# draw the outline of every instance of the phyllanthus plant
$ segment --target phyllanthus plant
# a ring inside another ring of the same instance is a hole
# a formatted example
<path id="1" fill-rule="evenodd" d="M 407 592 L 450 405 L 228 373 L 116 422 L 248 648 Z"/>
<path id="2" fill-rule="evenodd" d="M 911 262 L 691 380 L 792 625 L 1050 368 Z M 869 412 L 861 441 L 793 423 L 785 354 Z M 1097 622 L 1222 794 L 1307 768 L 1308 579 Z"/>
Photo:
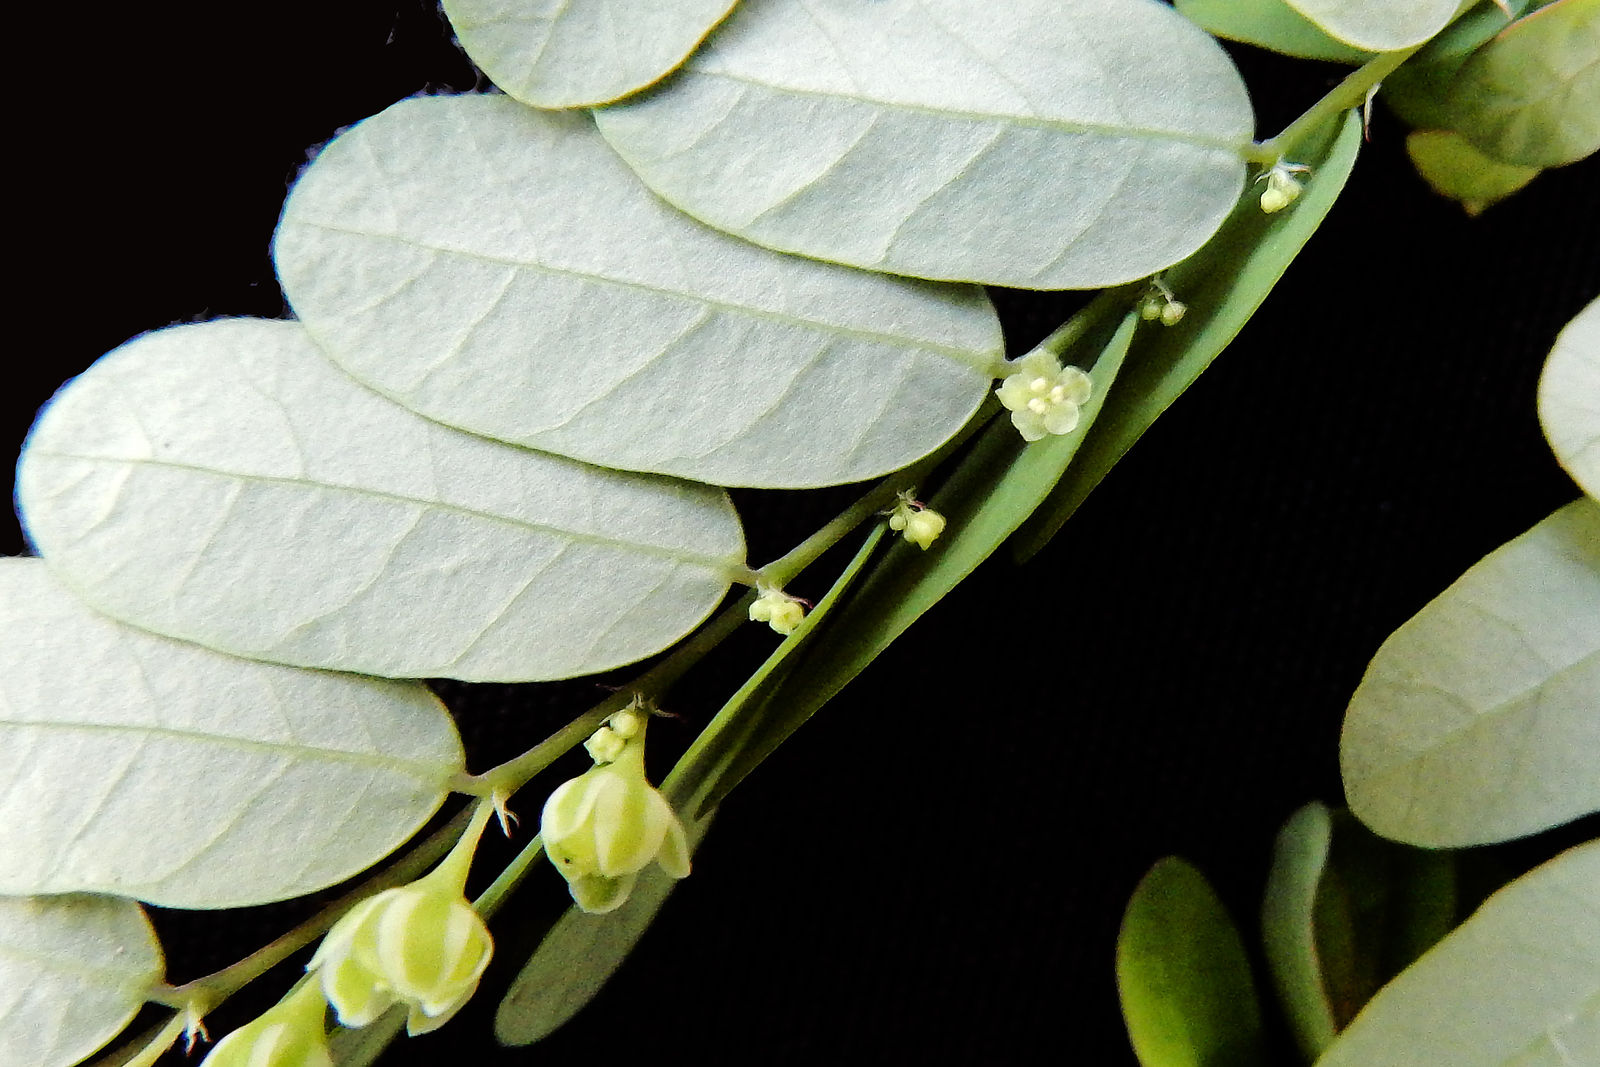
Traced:
<path id="1" fill-rule="evenodd" d="M 1532 39 L 1593 25 L 1592 0 L 1559 0 L 1522 19 L 1514 47 L 1478 32 L 1494 15 L 1478 8 L 1430 45 L 1455 3 L 1233 5 L 1252 39 L 1311 43 L 1362 65 L 1274 138 L 1256 142 L 1248 93 L 1227 54 L 1194 22 L 1151 0 L 1019 0 L 992 11 L 959 0 L 671 5 L 627 25 L 605 65 L 583 48 L 602 5 L 582 0 L 530 19 L 500 19 L 469 0 L 448 2 L 463 43 L 507 93 L 410 98 L 329 142 L 294 185 L 273 240 L 273 257 L 294 321 L 226 320 L 159 330 L 126 344 L 64 389 L 34 428 L 19 471 L 18 505 L 40 557 L 0 567 L 6 646 L 0 757 L 0 788 L 0 891 L 24 903 L 0 911 L 0 961 L 8 988 L 47 987 L 66 1012 L 0 1011 L 0 1039 L 43 1067 L 65 1067 L 114 1038 L 147 1000 L 173 1015 L 107 1063 L 149 1063 L 217 1004 L 325 935 L 300 986 L 211 1050 L 214 1065 L 328 1063 L 324 1003 L 370 1059 L 395 1033 L 441 1027 L 476 990 L 493 949 L 488 925 L 546 852 L 574 898 L 501 1005 L 496 1033 L 510 1044 L 537 1039 L 580 1008 L 629 951 L 691 861 L 711 814 L 743 777 L 916 619 L 1009 538 L 1023 557 L 1047 541 L 1116 461 L 1242 328 L 1339 196 L 1362 139 L 1354 108 L 1426 58 L 1426 103 L 1448 103 L 1460 137 L 1551 166 L 1583 147 L 1585 108 L 1550 110 L 1548 98 L 1590 100 L 1592 82 L 1515 61 Z M 521 682 L 577 677 L 659 656 L 626 685 L 528 751 L 474 775 L 445 707 L 417 678 Z M 238 964 L 174 988 L 136 901 L 199 908 L 265 903 L 318 890 L 359 875 L 348 894 Z M 784 635 L 655 789 L 643 771 L 647 708 L 749 619 Z M 866 481 L 857 501 L 779 558 L 753 566 L 727 486 L 797 489 Z M 466 872 L 488 816 L 580 743 L 595 766 L 545 793 L 540 832 L 475 900 L 465 898 Z M 984 284 L 1101 291 L 1034 350 L 1009 360 Z M 1491 78 L 1519 77 L 1515 121 L 1491 117 L 1474 93 Z M 471 802 L 375 869 L 459 793 Z M 215 796 L 220 776 L 262 783 L 251 799 Z M 809 570 L 846 541 L 856 550 L 834 577 Z M 115 805 L 84 768 L 120 767 Z M 826 591 L 812 606 L 786 591 L 803 577 Z M 104 894 L 69 909 L 51 903 L 69 893 Z M 1523 153 L 1544 131 L 1560 151 Z"/>

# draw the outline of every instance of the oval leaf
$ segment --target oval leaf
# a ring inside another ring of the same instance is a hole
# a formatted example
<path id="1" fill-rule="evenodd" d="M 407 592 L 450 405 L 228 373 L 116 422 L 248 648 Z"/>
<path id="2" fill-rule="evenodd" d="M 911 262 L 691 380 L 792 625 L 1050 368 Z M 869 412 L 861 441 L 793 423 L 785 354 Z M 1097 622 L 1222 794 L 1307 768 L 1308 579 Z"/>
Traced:
<path id="1" fill-rule="evenodd" d="M 1600 1042 L 1600 843 L 1590 843 L 1561 855 L 1496 893 L 1468 920 L 1377 994 L 1318 1062 L 1319 1067 L 1556 1067 L 1592 1064 Z"/>
<path id="2" fill-rule="evenodd" d="M 1559 0 L 1516 21 L 1472 55 L 1462 67 L 1451 89 L 1450 124 L 1487 154 L 1504 162 L 1536 167 L 1554 167 L 1579 160 L 1600 149 L 1600 0 Z"/>
<path id="3" fill-rule="evenodd" d="M 908 464 L 954 434 L 981 402 L 1004 344 L 993 308 L 979 289 L 914 283 L 773 253 L 709 229 L 662 203 L 606 147 L 587 116 L 532 112 L 503 97 L 463 96 L 406 100 L 339 137 L 309 167 L 287 202 L 274 247 L 287 298 L 320 345 L 352 375 L 428 417 L 481 434 L 614 467 L 677 475 L 718 484 L 803 487 L 867 479 Z"/>
<path id="4" fill-rule="evenodd" d="M 1341 766 L 1350 807 L 1365 823 L 1384 836 L 1427 847 L 1458 847 L 1493 842 L 1537 832 L 1600 807 L 1600 717 L 1594 713 L 1600 688 L 1600 503 L 1585 499 L 1569 505 L 1479 562 L 1383 643 L 1351 701 L 1341 743 Z"/>
<path id="5" fill-rule="evenodd" d="M 1406 123 L 1421 129 L 1449 128 L 1454 104 L 1456 79 L 1467 60 L 1526 10 L 1535 0 L 1482 0 L 1461 15 L 1385 79 L 1381 89 L 1381 97 Z"/>
<path id="6" fill-rule="evenodd" d="M 1449 130 L 1419 130 L 1408 134 L 1405 148 L 1418 173 L 1436 193 L 1459 202 L 1467 214 L 1475 216 L 1493 204 L 1521 189 L 1540 173 L 1538 169 L 1500 162 L 1485 155 L 1459 134 Z"/>
<path id="7" fill-rule="evenodd" d="M 1346 63 L 1361 63 L 1372 57 L 1372 53 L 1352 47 L 1332 38 L 1283 0 L 1176 0 L 1175 7 L 1180 13 L 1214 35 L 1299 57 Z"/>
<path id="8" fill-rule="evenodd" d="M 743 556 L 742 534 L 725 493 L 705 487 L 620 474 L 474 437 L 428 421 L 361 388 L 321 356 L 297 323 L 231 320 L 164 330 L 135 340 L 98 362 L 57 396 L 30 436 L 19 472 L 18 497 L 30 535 L 53 570 L 98 609 L 145 628 L 251 658 L 383 675 L 513 681 L 563 677 L 605 669 L 656 652 L 693 627 L 722 597 Z"/>
<path id="9" fill-rule="evenodd" d="M 1282 828 L 1275 842 L 1273 861 L 1263 902 L 1262 925 L 1265 953 L 1274 983 L 1295 1040 L 1308 1063 L 1332 1042 L 1338 1028 L 1324 985 L 1316 934 L 1316 906 L 1318 891 L 1332 842 L 1332 824 L 1328 807 L 1314 802 L 1298 810 Z"/>
<path id="10" fill-rule="evenodd" d="M 526 104 L 547 109 L 586 106 L 609 102 L 651 84 L 678 66 L 734 5 L 734 0 L 657 0 L 620 6 L 612 0 L 570 0 L 557 4 L 529 4 L 515 0 L 444 0 L 443 6 L 461 44 L 473 61 L 503 90 Z"/>
<path id="11" fill-rule="evenodd" d="M 1422 43 L 1445 27 L 1458 10 L 1459 0 L 1287 0 L 1289 5 L 1336 39 L 1357 48 L 1372 52 L 1396 51 Z"/>
<path id="12" fill-rule="evenodd" d="M 1600 300 L 1592 301 L 1560 334 L 1543 370 L 1538 389 L 1539 418 L 1546 437 L 1561 464 L 1589 497 L 1600 500 Z"/>
<path id="13" fill-rule="evenodd" d="M 149 989 L 163 977 L 164 961 L 155 933 L 139 906 L 132 901 L 84 896 L 51 897 L 0 898 L 0 1062 L 21 1067 L 70 1067 L 117 1035 L 144 1004 Z"/>
<path id="14" fill-rule="evenodd" d="M 410 837 L 439 807 L 464 757 L 449 713 L 424 686 L 254 663 L 147 633 L 94 613 L 61 587 L 37 559 L 0 559 L 0 757 L 0 839 L 0 894 L 104 891 L 173 907 L 208 908 L 254 904 L 310 893 L 365 869 Z"/>
<path id="15" fill-rule="evenodd" d="M 1126 909 L 1117 943 L 1116 971 L 1123 1015 L 1136 1054 L 1142 1067 L 1243 1067 L 1263 1063 L 1260 1013 L 1247 959 L 1239 935 L 1213 890 L 1196 868 L 1171 856 L 1157 863 L 1138 885 Z"/>
<path id="16" fill-rule="evenodd" d="M 1013 0 L 999 7 L 960 0 L 747 0 L 710 41 L 659 89 L 597 112 L 601 132 L 654 190 L 698 218 L 769 247 L 893 273 L 1049 289 L 1103 286 L 1144 276 L 1189 254 L 1217 228 L 1239 194 L 1253 121 L 1244 87 L 1228 58 L 1210 37 L 1167 7 L 1149 0 Z"/>

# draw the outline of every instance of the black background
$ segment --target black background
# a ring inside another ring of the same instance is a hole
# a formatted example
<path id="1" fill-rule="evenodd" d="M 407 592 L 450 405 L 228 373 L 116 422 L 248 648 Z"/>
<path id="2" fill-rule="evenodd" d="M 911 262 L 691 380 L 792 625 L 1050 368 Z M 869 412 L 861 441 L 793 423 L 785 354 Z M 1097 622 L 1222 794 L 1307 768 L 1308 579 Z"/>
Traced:
<path id="1" fill-rule="evenodd" d="M 1340 801 L 1336 746 L 1343 705 L 1381 639 L 1478 558 L 1577 494 L 1544 447 L 1533 408 L 1538 369 L 1559 327 L 1600 290 L 1595 166 L 1566 167 L 1475 221 L 1428 193 L 1405 164 L 1400 126 L 1380 109 L 1371 143 L 1329 221 L 1238 341 L 1138 446 L 1045 553 L 1025 569 L 994 559 L 922 621 L 734 795 L 682 888 L 618 979 L 578 1021 L 537 1049 L 495 1052 L 487 1029 L 496 989 L 436 1037 L 401 1044 L 386 1063 L 518 1063 L 578 1055 L 603 1064 L 662 1054 L 705 1064 L 1133 1062 L 1117 1014 L 1111 955 L 1121 908 L 1141 873 L 1161 855 L 1180 852 L 1207 872 L 1246 931 L 1252 930 L 1275 827 L 1305 800 Z M 222 315 L 283 315 L 266 250 L 284 193 L 308 152 L 340 129 L 409 94 L 483 87 L 430 3 L 282 3 L 219 16 L 216 4 L 97 5 L 15 28 L 11 325 L 3 432 L 15 452 L 35 411 L 61 382 L 140 331 Z M 588 681 L 541 688 L 443 686 L 480 770 L 524 747 L 597 696 Z M 234 915 L 158 913 L 175 983 L 222 965 L 295 921 L 307 905 L 283 905 Z M 1343 72 L 1238 48 L 1264 136 L 1283 126 Z M 851 495 L 740 493 L 755 562 L 780 554 Z M 772 642 L 754 627 L 671 701 L 683 745 Z M 1076 296 L 996 293 L 1013 351 L 1024 351 L 1075 306 Z M 560 880 L 546 871 L 502 913 L 511 924 L 562 899 Z M 1511 868 L 1528 866 L 1593 828 L 1591 823 L 1501 852 Z M 219 1034 L 260 1008 L 244 997 L 212 1016 Z M 502 968 L 514 964 L 515 931 L 500 931 Z M 23 551 L 19 532 L 6 526 L 4 550 Z M 820 573 L 793 590 L 820 596 Z"/>

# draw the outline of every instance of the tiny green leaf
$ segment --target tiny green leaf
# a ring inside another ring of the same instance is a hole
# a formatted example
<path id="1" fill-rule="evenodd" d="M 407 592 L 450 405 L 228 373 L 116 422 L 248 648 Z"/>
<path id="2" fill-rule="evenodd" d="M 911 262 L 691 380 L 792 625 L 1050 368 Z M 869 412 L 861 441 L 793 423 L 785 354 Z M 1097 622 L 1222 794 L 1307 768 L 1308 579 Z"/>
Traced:
<path id="1" fill-rule="evenodd" d="M 1361 63 L 1373 57 L 1371 52 L 1353 47 L 1331 37 L 1284 0 L 1176 0 L 1175 7 L 1181 13 L 1209 32 L 1217 36 L 1254 45 L 1298 57 L 1345 63 Z"/>
<path id="2" fill-rule="evenodd" d="M 1181 859 L 1170 857 L 1155 864 L 1138 885 L 1126 909 L 1117 941 L 1116 974 L 1123 1015 L 1134 1050 L 1143 1067 L 1248 1067 L 1264 1063 L 1259 1006 L 1244 947 L 1235 926 L 1202 874 Z"/>
<path id="3" fill-rule="evenodd" d="M 1097 287 L 1142 277 L 1191 253 L 1215 230 L 1237 197 L 1254 121 L 1243 85 L 1227 56 L 1210 37 L 1167 7 L 1149 0 L 1010 0 L 999 7 L 960 0 L 823 0 L 747 0 L 677 74 L 654 90 L 596 112 L 601 131 L 651 188 L 698 219 L 769 247 L 901 275 L 1051 289 Z"/>
<path id="4" fill-rule="evenodd" d="M 162 949 L 142 909 L 132 901 L 89 896 L 0 897 L 0 1061 L 20 1067 L 71 1067 L 119 1033 L 143 1005 L 151 986 L 162 980 Z"/>
<path id="5" fill-rule="evenodd" d="M 241 906 L 297 896 L 337 882 L 370 866 L 412 835 L 439 807 L 464 757 L 449 713 L 424 686 L 254 663 L 133 629 L 89 610 L 55 581 L 37 559 L 0 559 L 0 726 L 0 805 L 0 894 L 104 891 L 173 907 L 206 908 Z"/>
<path id="6" fill-rule="evenodd" d="M 1600 501 L 1600 300 L 1591 301 L 1561 332 L 1546 362 L 1538 387 L 1539 418 L 1547 439 L 1558 460 L 1589 497 Z"/>
<path id="7" fill-rule="evenodd" d="M 47 897 L 0 897 L 0 1062 L 17 1067 L 70 1067 L 114 1037 L 137 1013 L 152 986 L 163 978 L 164 960 L 154 931 L 138 904 L 128 900 L 71 895 Z"/>
<path id="8" fill-rule="evenodd" d="M 1591 1064 L 1600 1045 L 1600 843 L 1592 842 L 1564 853 L 1497 892 L 1475 914 L 1379 992 L 1317 1062 L 1317 1067 L 1570 1067 Z"/>
<path id="9" fill-rule="evenodd" d="M 432 423 L 359 386 L 324 358 L 296 322 L 226 320 L 148 333 L 104 358 L 58 394 L 32 431 L 18 474 L 20 509 L 39 553 L 68 586 L 99 609 L 141 627 L 250 658 L 390 676 L 515 681 L 575 676 L 636 660 L 671 644 L 715 607 L 743 563 L 742 533 L 726 494 L 712 488 L 614 472 L 472 436 Z"/>
<path id="10" fill-rule="evenodd" d="M 517 976 L 497 1010 L 494 1033 L 502 1045 L 525 1045 L 538 1041 L 560 1027 L 594 998 L 643 936 L 678 883 L 655 864 L 641 872 L 627 901 L 613 912 L 589 915 L 573 905 L 554 925 Z M 685 819 L 684 826 L 690 850 L 696 849 L 709 828 L 714 812 L 709 812 L 696 819 Z"/>
<path id="11" fill-rule="evenodd" d="M 1600 686 L 1600 503 L 1586 498 L 1568 505 L 1478 563 L 1398 630 L 1380 648 L 1350 703 L 1340 744 L 1343 777 L 1351 808 L 1370 828 L 1387 837 L 1427 847 L 1457 847 L 1493 842 L 1530 834 L 1600 808 L 1600 717 L 1594 713 Z"/>
<path id="12" fill-rule="evenodd" d="M 1189 307 L 1180 325 L 1142 330 L 1133 340 L 1121 379 L 1078 457 L 1012 543 L 1018 560 L 1027 560 L 1042 548 L 1143 433 L 1199 376 L 1243 328 L 1331 209 L 1352 169 L 1362 139 L 1361 122 L 1352 112 L 1314 130 L 1296 150 L 1296 161 L 1313 167 L 1302 194 L 1283 210 L 1268 215 L 1260 209 L 1258 186 L 1248 189 L 1219 233 L 1192 257 L 1162 273 L 1165 280 Z"/>
<path id="13" fill-rule="evenodd" d="M 1553 167 L 1573 162 L 1600 150 L 1600 0 L 1556 0 L 1513 23 L 1464 62 L 1450 90 L 1450 125 L 1488 155 L 1505 162 L 1535 167 Z"/>
<path id="14" fill-rule="evenodd" d="M 1396 51 L 1424 42 L 1445 27 L 1456 13 L 1460 0 L 1316 0 L 1287 0 L 1289 5 L 1336 39 L 1357 48 L 1372 52 Z"/>
<path id="15" fill-rule="evenodd" d="M 614 0 L 569 0 L 556 4 L 530 4 L 516 0 L 444 0 L 443 8 L 469 57 L 503 90 L 525 104 L 547 108 L 588 106 L 612 101 L 655 82 L 681 63 L 703 38 L 733 8 L 735 0 L 654 0 L 641 4 L 618 3 Z"/>
<path id="16" fill-rule="evenodd" d="M 275 258 L 289 302 L 324 351 L 357 379 L 426 416 L 475 433 L 611 467 L 675 475 L 721 485 L 803 487 L 863 480 L 895 470 L 934 450 L 960 428 L 982 400 L 1003 347 L 997 316 L 981 289 L 912 282 L 767 251 L 704 226 L 661 202 L 615 157 L 586 115 L 533 112 L 497 95 L 408 99 L 342 134 L 319 155 L 290 195 L 275 240 Z"/>
<path id="17" fill-rule="evenodd" d="M 1477 215 L 1491 205 L 1523 188 L 1540 173 L 1539 169 L 1500 162 L 1485 155 L 1458 133 L 1448 130 L 1418 130 L 1408 135 L 1405 148 L 1419 174 L 1436 193 L 1459 202 L 1468 215 Z"/>

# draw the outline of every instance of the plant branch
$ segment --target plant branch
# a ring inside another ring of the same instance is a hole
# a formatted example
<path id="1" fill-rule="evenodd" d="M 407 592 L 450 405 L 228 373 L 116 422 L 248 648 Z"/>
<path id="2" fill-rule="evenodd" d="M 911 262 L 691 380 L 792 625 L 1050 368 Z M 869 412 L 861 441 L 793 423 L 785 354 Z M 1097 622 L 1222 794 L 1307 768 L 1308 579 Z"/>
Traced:
<path id="1" fill-rule="evenodd" d="M 1385 78 L 1427 43 L 1423 42 L 1410 48 L 1378 55 L 1354 71 L 1275 137 L 1257 145 L 1251 155 L 1252 161 L 1270 165 L 1284 158 L 1312 131 L 1330 118 L 1363 104 L 1372 90 Z"/>

